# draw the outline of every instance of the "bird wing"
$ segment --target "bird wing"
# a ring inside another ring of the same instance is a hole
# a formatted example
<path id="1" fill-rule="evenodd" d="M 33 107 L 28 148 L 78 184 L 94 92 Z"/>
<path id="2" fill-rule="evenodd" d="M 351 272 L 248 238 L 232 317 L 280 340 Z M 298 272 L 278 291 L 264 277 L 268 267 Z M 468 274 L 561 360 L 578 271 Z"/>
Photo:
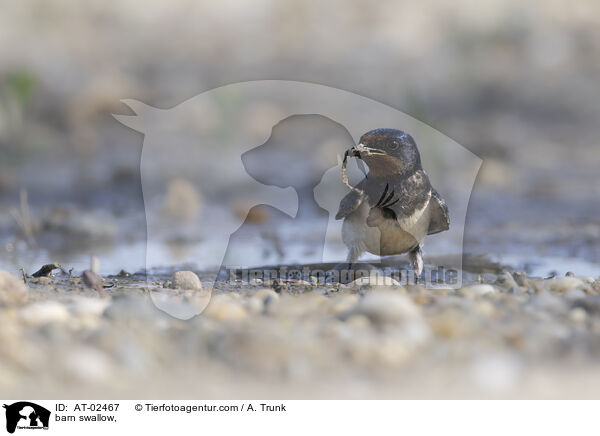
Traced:
<path id="1" fill-rule="evenodd" d="M 366 197 L 353 189 L 341 200 L 338 211 L 334 219 L 338 220 L 344 218 L 350 214 L 359 207 Z M 364 187 L 364 179 L 355 187 L 361 191 Z"/>
<path id="2" fill-rule="evenodd" d="M 373 182 L 368 185 L 366 191 L 371 207 L 380 209 L 384 218 L 389 218 L 405 222 L 406 220 L 413 221 L 418 220 L 429 202 L 431 186 L 426 175 L 423 171 L 418 171 L 409 177 L 395 180 Z"/>
<path id="3" fill-rule="evenodd" d="M 449 229 L 450 223 L 448 208 L 445 202 L 436 190 L 432 188 L 432 193 L 430 201 L 430 222 L 428 230 L 429 235 L 438 233 Z"/>

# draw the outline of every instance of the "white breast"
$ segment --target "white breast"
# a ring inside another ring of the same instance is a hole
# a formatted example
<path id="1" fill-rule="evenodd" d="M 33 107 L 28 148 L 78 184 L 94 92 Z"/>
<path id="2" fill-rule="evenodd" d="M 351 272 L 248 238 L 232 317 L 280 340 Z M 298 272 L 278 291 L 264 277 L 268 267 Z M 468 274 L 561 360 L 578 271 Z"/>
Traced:
<path id="1" fill-rule="evenodd" d="M 366 200 L 351 214 L 344 220 L 342 231 L 342 239 L 346 246 L 359 252 L 366 251 L 373 254 L 382 256 L 405 253 L 421 243 L 427 234 L 430 218 L 428 203 L 427 201 L 424 206 L 409 217 L 395 221 L 383 218 L 379 209 L 371 209 Z"/>

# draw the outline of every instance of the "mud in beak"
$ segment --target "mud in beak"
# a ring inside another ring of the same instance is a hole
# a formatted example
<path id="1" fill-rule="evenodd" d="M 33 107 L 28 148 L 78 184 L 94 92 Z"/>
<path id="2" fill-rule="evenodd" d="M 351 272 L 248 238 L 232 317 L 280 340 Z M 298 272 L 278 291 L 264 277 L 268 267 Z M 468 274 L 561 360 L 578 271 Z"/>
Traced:
<path id="1" fill-rule="evenodd" d="M 349 149 L 347 153 L 354 157 L 360 158 L 361 159 L 365 157 L 374 156 L 384 156 L 388 154 L 382 150 L 368 147 L 362 144 L 358 144 L 358 145 L 353 147 Z"/>

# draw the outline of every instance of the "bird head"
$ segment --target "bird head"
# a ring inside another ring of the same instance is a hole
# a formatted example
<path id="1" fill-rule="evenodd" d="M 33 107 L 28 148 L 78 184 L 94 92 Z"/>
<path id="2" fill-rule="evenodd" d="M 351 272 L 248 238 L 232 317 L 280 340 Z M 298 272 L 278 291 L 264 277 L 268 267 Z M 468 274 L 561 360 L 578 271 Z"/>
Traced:
<path id="1" fill-rule="evenodd" d="M 359 144 L 349 149 L 346 153 L 362 160 L 369 166 L 371 176 L 378 177 L 387 177 L 395 175 L 409 174 L 421 168 L 420 155 L 415 142 L 412 136 L 400 130 L 383 128 L 370 131 L 364 134 L 360 139 Z"/>

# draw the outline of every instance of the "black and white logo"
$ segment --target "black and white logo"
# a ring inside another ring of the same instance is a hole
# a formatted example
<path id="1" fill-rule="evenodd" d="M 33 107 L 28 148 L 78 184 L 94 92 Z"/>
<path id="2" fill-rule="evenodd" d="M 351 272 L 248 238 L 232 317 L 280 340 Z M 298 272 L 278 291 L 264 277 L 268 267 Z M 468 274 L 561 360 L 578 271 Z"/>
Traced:
<path id="1" fill-rule="evenodd" d="M 51 412 L 45 408 L 34 403 L 25 401 L 21 401 L 8 405 L 2 405 L 6 410 L 6 429 L 10 434 L 14 433 L 16 429 L 42 429 L 47 430 L 49 425 L 50 416 Z"/>

